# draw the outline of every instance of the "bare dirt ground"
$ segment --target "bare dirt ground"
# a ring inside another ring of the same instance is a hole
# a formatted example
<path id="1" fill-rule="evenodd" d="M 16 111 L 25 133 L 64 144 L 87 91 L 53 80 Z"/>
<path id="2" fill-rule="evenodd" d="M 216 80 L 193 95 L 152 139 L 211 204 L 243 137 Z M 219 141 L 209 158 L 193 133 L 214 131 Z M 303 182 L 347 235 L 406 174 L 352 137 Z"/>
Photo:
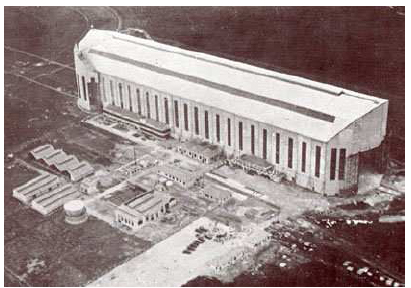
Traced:
<path id="1" fill-rule="evenodd" d="M 234 180 L 248 188 L 260 192 L 265 195 L 276 205 L 280 207 L 281 213 L 281 217 L 285 219 L 290 217 L 290 218 L 298 216 L 309 210 L 314 210 L 325 211 L 329 206 L 328 200 L 317 193 L 310 192 L 300 187 L 293 185 L 278 184 L 262 177 L 259 177 L 258 181 L 255 181 L 255 176 L 250 175 L 241 169 L 234 169 L 227 166 L 224 166 L 212 172 Z"/>

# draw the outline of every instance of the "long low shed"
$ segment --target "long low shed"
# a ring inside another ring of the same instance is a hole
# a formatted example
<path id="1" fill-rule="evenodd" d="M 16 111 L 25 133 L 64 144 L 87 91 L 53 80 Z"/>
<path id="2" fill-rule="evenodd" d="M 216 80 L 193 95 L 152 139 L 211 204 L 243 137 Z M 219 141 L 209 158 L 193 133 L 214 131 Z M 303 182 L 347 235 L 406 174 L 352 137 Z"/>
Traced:
<path id="1" fill-rule="evenodd" d="M 37 177 L 30 180 L 25 184 L 17 188 L 13 189 L 13 196 L 22 202 L 26 204 L 30 204 L 32 200 L 47 192 L 52 190 L 59 186 L 60 186 L 60 181 L 56 175 L 48 174 L 44 173 Z"/>
<path id="2" fill-rule="evenodd" d="M 43 215 L 47 215 L 51 213 L 62 206 L 66 203 L 71 200 L 77 199 L 81 195 L 74 186 L 70 184 L 68 184 L 57 188 L 51 191 L 46 192 L 37 198 L 33 200 L 31 204 L 33 209 L 37 211 Z"/>
<path id="3" fill-rule="evenodd" d="M 57 171 L 67 173 L 72 181 L 78 181 L 94 173 L 94 169 L 88 162 L 84 161 L 80 162 L 76 156 L 67 154 L 61 149 L 56 150 L 52 145 L 48 144 L 36 148 L 30 151 L 30 155 L 35 159 L 44 163 L 52 168 Z"/>

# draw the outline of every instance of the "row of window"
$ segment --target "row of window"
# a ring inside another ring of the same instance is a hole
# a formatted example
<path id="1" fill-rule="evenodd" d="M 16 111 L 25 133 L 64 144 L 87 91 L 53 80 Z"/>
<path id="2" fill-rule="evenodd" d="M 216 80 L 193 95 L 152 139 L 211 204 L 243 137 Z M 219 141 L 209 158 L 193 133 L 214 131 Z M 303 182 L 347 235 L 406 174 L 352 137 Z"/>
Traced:
<path id="1" fill-rule="evenodd" d="M 339 174 L 338 176 L 339 180 L 343 180 L 345 176 L 345 149 L 340 149 Z M 331 155 L 330 180 L 335 180 L 336 167 L 336 159 L 337 149 L 332 148 Z M 315 155 L 315 176 L 320 177 L 321 146 L 316 146 Z M 288 138 L 288 152 L 287 167 L 293 169 L 293 138 Z M 280 164 L 280 134 L 276 132 L 275 143 L 275 160 L 276 164 Z M 301 172 L 306 173 L 306 160 L 307 146 L 306 142 L 302 142 Z M 204 135 L 206 139 L 210 139 L 209 128 L 209 115 L 207 109 L 204 112 Z M 240 151 L 243 151 L 243 122 L 238 122 L 238 146 Z M 180 127 L 179 108 L 178 100 L 174 100 L 174 115 L 175 125 L 178 129 Z M 198 107 L 194 107 L 194 133 L 199 136 L 199 111 Z M 189 131 L 188 105 L 183 103 L 184 130 Z M 262 158 L 267 160 L 267 130 L 263 129 L 263 140 Z M 220 115 L 216 114 L 216 138 L 217 142 L 221 142 L 220 121 Z M 251 124 L 251 153 L 255 155 L 255 126 Z M 168 99 L 166 97 L 164 100 L 165 120 L 166 124 L 170 124 L 169 115 Z M 227 118 L 227 144 L 231 147 L 231 119 Z M 140 116 L 142 113 L 141 108 L 140 89 L 136 88 L 137 102 L 137 112 Z M 150 103 L 150 97 L 149 92 L 146 92 L 146 112 L 148 118 L 151 118 Z M 120 105 L 124 110 L 123 97 L 123 91 L 122 84 L 118 83 L 118 88 L 120 99 Z M 159 112 L 158 95 L 154 96 L 156 114 L 155 119 L 159 122 Z M 133 111 L 131 91 L 130 85 L 126 85 L 130 104 L 129 109 Z M 112 104 L 115 105 L 114 98 L 114 85 L 112 80 L 110 80 L 110 89 Z M 85 96 L 85 79 L 82 75 L 82 82 Z M 105 91 L 103 88 L 103 96 L 106 102 Z M 103 77 L 103 87 L 105 86 Z"/>
<path id="2" fill-rule="evenodd" d="M 142 104 L 140 90 L 139 88 L 136 88 L 137 115 L 142 115 Z M 123 92 L 123 87 L 122 83 L 118 83 L 118 91 L 119 93 L 120 107 L 125 110 L 125 102 L 124 100 L 125 96 Z M 152 118 L 151 111 L 150 98 L 150 94 L 148 91 L 145 93 L 146 107 L 146 114 L 147 118 Z M 127 84 L 127 94 L 130 112 L 135 110 L 133 106 L 131 86 Z M 159 122 L 159 98 L 157 94 L 154 97 L 155 115 L 154 119 Z M 114 83 L 111 79 L 109 83 L 110 88 L 111 104 L 115 106 L 115 98 Z M 166 123 L 169 124 L 168 107 L 168 100 L 166 99 L 164 100 L 165 112 L 166 110 L 165 117 Z M 102 91 L 104 102 L 109 102 L 106 96 L 105 85 L 105 78 L 102 78 L 102 84 L 103 88 Z"/>
<path id="3" fill-rule="evenodd" d="M 199 135 L 199 112 L 198 107 L 194 107 L 194 131 L 196 135 Z M 179 108 L 178 101 L 174 99 L 174 109 L 175 125 L 178 129 L 180 127 Z M 205 138 L 210 139 L 209 128 L 209 117 L 207 109 L 204 113 L 204 122 Z M 184 103 L 183 107 L 184 119 L 184 129 L 189 132 L 188 105 Z M 220 119 L 220 115 L 216 114 L 216 138 L 217 142 L 221 142 Z M 265 128 L 263 131 L 263 158 L 267 160 L 267 132 Z M 255 129 L 253 124 L 251 127 L 251 150 L 252 154 L 255 154 Z M 227 118 L 227 142 L 228 146 L 231 146 L 231 119 Z M 118 87 L 120 102 L 120 107 L 124 110 L 123 91 L 122 83 L 118 83 Z M 242 122 L 239 122 L 239 149 L 243 151 L 243 141 Z M 147 104 L 146 112 L 148 118 L 151 118 L 150 101 L 149 92 L 146 92 L 146 106 Z M 140 90 L 136 88 L 137 102 L 137 113 L 141 116 L 141 107 Z M 168 105 L 168 101 L 166 97 L 164 100 L 165 116 L 165 122 L 169 125 Z M 115 105 L 114 86 L 113 80 L 110 80 L 110 89 L 112 104 Z M 131 91 L 130 85 L 127 85 L 128 96 L 130 105 L 129 106 L 130 111 L 133 111 Z M 159 121 L 159 114 L 158 95 L 155 95 L 156 120 Z M 103 89 L 103 93 L 104 101 L 107 101 L 105 93 L 105 89 Z M 104 77 L 102 84 L 105 88 Z"/>
<path id="4" fill-rule="evenodd" d="M 315 150 L 315 166 L 314 173 L 315 177 L 319 178 L 320 176 L 321 153 L 321 147 L 316 145 Z M 293 160 L 294 154 L 293 156 L 294 146 L 294 139 L 290 137 L 288 139 L 288 148 L 287 163 L 287 167 L 291 169 L 293 168 Z M 306 173 L 306 162 L 307 146 L 307 142 L 302 142 L 301 151 L 301 172 Z M 278 164 L 280 163 L 280 133 L 276 133 L 275 138 L 275 163 Z"/>
<path id="5" fill-rule="evenodd" d="M 339 159 L 338 180 L 345 180 L 345 170 L 346 152 L 345 148 L 340 149 Z M 330 173 L 330 180 L 335 180 L 336 174 L 336 167 L 337 149 L 333 148 L 331 150 Z M 315 150 L 315 168 L 314 175 L 319 178 L 320 175 L 321 153 L 321 147 L 316 145 Z M 306 165 L 307 143 L 302 141 L 301 153 L 301 172 L 306 173 Z M 289 137 L 288 142 L 288 160 L 287 167 L 293 169 L 293 139 Z M 276 164 L 280 164 L 280 134 L 276 132 Z"/>
<path id="6" fill-rule="evenodd" d="M 122 222 L 129 225 L 133 227 L 135 226 L 135 222 L 122 215 L 118 215 L 118 221 Z M 150 215 L 146 215 L 145 220 L 148 221 L 153 221 L 159 217 L 159 213 L 157 212 L 155 213 Z M 138 219 L 137 225 L 139 226 L 143 224 L 143 220 L 141 218 L 139 221 Z M 164 207 L 161 207 L 161 213 L 164 213 L 165 211 Z"/>

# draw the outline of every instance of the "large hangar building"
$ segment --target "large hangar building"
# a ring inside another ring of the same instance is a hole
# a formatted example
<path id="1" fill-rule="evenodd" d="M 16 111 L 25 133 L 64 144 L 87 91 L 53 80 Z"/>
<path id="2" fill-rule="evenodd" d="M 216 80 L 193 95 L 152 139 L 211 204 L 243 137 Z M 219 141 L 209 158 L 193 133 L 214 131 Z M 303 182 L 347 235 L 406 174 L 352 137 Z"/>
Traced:
<path id="1" fill-rule="evenodd" d="M 358 183 L 358 168 L 362 153 L 374 150 L 381 145 L 386 133 L 388 101 L 330 85 L 317 82 L 202 53 L 186 50 L 172 46 L 116 32 L 91 29 L 74 48 L 75 63 L 79 92 L 78 105 L 85 109 L 104 112 L 123 110 L 125 115 L 133 114 L 136 122 L 162 124 L 150 126 L 153 132 L 163 135 L 157 127 L 169 126 L 172 137 L 183 139 L 197 138 L 222 147 L 226 153 L 238 156 L 245 154 L 257 156 L 273 164 L 275 169 L 286 174 L 287 178 L 308 189 L 329 195 L 351 190 L 356 191 Z"/>

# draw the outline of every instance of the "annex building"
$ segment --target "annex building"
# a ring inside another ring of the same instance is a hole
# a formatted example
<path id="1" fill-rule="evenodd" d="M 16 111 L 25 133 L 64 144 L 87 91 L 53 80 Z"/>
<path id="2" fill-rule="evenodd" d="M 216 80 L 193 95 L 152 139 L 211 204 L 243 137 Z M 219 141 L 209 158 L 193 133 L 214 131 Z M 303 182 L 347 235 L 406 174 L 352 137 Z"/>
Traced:
<path id="1" fill-rule="evenodd" d="M 202 53 L 186 50 L 154 41 L 131 36 L 116 32 L 91 29 L 74 48 L 76 74 L 78 86 L 78 105 L 84 109 L 109 113 L 123 111 L 126 119 L 142 124 L 153 133 L 160 136 L 168 133 L 175 138 L 187 140 L 195 138 L 219 146 L 229 155 L 239 156 L 246 154 L 261 158 L 272 164 L 275 170 L 284 173 L 288 179 L 301 186 L 317 192 L 330 195 L 346 191 L 356 191 L 358 182 L 358 166 L 362 153 L 380 146 L 386 134 L 388 101 L 330 85 L 317 82 Z"/>

